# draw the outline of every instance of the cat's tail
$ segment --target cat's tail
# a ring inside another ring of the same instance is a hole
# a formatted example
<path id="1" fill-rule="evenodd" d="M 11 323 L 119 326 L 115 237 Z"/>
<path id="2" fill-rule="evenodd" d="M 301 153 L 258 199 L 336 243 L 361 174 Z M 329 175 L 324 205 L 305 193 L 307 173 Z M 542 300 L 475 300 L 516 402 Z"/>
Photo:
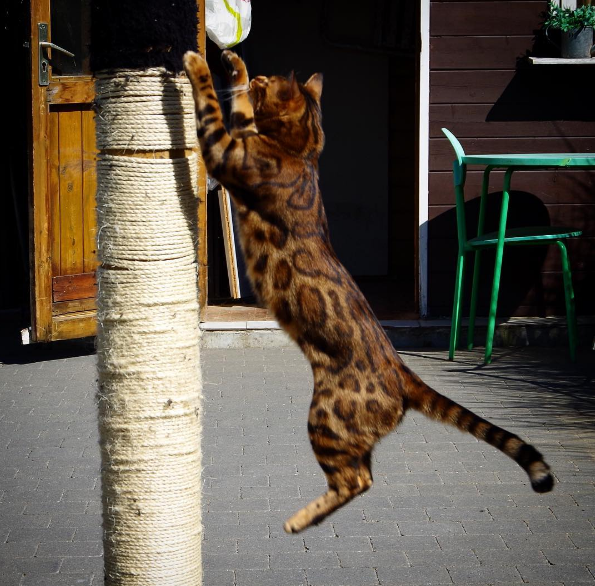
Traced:
<path id="1" fill-rule="evenodd" d="M 552 489 L 554 481 L 550 468 L 543 458 L 542 454 L 531 445 L 525 442 L 517 436 L 489 422 L 431 388 L 415 375 L 411 373 L 415 380 L 410 390 L 407 394 L 407 405 L 434 420 L 450 424 L 462 431 L 467 432 L 479 439 L 484 441 L 498 449 L 518 463 L 527 473 L 530 479 L 533 490 L 539 493 L 548 492 Z"/>

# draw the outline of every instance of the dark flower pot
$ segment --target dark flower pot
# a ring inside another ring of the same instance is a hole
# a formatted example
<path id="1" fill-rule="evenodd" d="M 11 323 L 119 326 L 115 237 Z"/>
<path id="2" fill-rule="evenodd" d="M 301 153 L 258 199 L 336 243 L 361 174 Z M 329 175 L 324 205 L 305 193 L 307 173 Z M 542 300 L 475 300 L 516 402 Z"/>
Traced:
<path id="1" fill-rule="evenodd" d="M 575 29 L 565 32 L 561 32 L 561 57 L 574 59 L 589 58 L 591 55 L 591 49 L 593 46 L 593 27 L 585 27 L 581 29 Z"/>

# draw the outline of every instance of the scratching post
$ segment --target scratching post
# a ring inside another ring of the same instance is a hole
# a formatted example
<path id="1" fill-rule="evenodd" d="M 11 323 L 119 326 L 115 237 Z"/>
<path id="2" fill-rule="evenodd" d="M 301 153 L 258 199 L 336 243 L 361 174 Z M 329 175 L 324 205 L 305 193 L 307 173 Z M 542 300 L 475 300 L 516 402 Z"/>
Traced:
<path id="1" fill-rule="evenodd" d="M 176 8 L 189 20 L 193 35 L 184 35 L 190 24 L 184 21 L 172 46 L 159 37 L 169 32 L 151 29 L 151 19 L 158 14 L 160 21 L 172 16 L 158 0 L 132 2 L 95 2 L 94 10 L 92 58 L 96 69 L 96 130 L 99 153 L 97 165 L 98 293 L 98 388 L 102 464 L 105 582 L 109 586 L 199 586 L 202 582 L 201 553 L 201 520 L 200 441 L 201 379 L 199 357 L 199 315 L 197 283 L 197 186 L 198 166 L 194 110 L 190 83 L 179 73 L 183 51 L 196 48 L 196 2 L 176 2 Z M 150 37 L 150 45 L 132 46 L 136 29 L 124 30 L 130 13 L 137 19 L 144 14 L 142 35 Z M 104 40 L 108 51 L 98 51 Z"/>

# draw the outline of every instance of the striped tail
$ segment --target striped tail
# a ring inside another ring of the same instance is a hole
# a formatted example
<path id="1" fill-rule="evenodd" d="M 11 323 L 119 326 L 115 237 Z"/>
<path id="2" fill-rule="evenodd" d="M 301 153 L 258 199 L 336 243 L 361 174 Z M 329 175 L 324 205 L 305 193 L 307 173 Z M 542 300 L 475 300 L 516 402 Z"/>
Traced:
<path id="1" fill-rule="evenodd" d="M 498 449 L 518 463 L 527 473 L 530 479 L 533 490 L 539 493 L 549 492 L 553 488 L 554 481 L 550 468 L 543 458 L 542 454 L 531 445 L 525 442 L 517 436 L 487 421 L 431 388 L 412 373 L 415 380 L 414 391 L 408 394 L 408 406 L 437 421 L 450 424 L 462 431 L 466 432 Z"/>

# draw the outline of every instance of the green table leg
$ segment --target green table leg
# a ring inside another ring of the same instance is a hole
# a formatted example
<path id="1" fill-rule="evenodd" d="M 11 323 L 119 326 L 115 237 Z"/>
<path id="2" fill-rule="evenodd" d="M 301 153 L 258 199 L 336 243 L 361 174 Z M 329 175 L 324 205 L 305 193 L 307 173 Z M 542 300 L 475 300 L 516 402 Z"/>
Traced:
<path id="1" fill-rule="evenodd" d="M 485 363 L 489 364 L 491 360 L 495 327 L 496 315 L 503 254 L 509 199 L 511 178 L 514 168 L 508 168 L 504 176 L 504 180 L 501 209 L 498 236 L 498 242 L 496 248 L 496 254 L 494 272 L 487 331 L 485 353 Z"/>
<path id="2" fill-rule="evenodd" d="M 574 293 L 572 283 L 571 270 L 566 247 L 563 241 L 558 240 L 557 244 L 561 254 L 563 273 L 567 319 L 567 325 L 569 341 L 569 346 L 571 361 L 574 362 L 576 358 L 576 352 L 577 338 L 576 323 L 575 304 Z"/>
<path id="3" fill-rule="evenodd" d="M 474 263 L 472 287 L 470 309 L 468 331 L 468 337 L 467 346 L 469 350 L 472 350 L 474 345 L 474 330 L 476 314 L 480 268 L 480 264 L 481 250 L 475 250 L 474 257 Z M 484 232 L 485 216 L 487 204 L 487 196 L 489 184 L 489 179 L 490 173 L 493 168 L 492 166 L 487 166 L 484 172 L 480 201 L 480 208 L 479 212 L 477 236 L 482 236 Z"/>

